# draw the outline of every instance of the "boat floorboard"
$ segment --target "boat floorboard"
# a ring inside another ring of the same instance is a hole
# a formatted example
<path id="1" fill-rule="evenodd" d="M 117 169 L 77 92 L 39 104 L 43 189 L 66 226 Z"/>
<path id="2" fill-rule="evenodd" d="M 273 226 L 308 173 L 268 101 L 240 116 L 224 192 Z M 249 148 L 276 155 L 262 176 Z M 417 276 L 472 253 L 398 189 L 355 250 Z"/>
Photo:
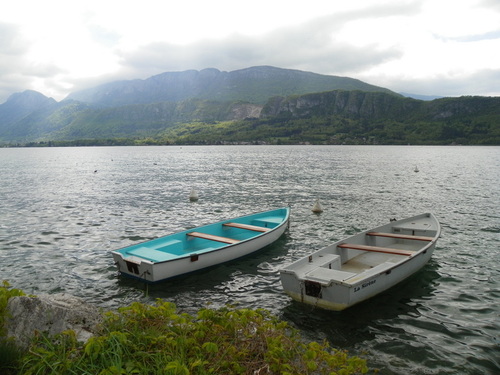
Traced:
<path id="1" fill-rule="evenodd" d="M 341 268 L 342 271 L 357 273 L 373 268 L 380 264 L 387 262 L 396 263 L 409 257 L 405 256 L 392 254 L 378 253 L 363 253 L 351 259 L 342 265 Z"/>

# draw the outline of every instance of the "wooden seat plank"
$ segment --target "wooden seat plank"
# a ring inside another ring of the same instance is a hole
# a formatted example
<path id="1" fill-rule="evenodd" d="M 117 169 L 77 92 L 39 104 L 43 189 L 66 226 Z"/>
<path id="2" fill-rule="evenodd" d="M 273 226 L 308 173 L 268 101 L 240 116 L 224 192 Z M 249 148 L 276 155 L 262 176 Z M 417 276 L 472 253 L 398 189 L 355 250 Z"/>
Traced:
<path id="1" fill-rule="evenodd" d="M 415 252 L 413 251 L 400 249 L 381 247 L 375 246 L 371 246 L 356 244 L 355 244 L 344 243 L 337 246 L 340 248 L 344 248 L 357 250 L 370 251 L 384 253 L 400 255 L 409 256 L 413 255 Z"/>
<path id="2" fill-rule="evenodd" d="M 225 226 L 238 228 L 243 229 L 260 232 L 266 232 L 270 230 L 270 228 L 268 228 L 252 225 L 237 223 L 228 222 L 223 224 Z"/>
<path id="3" fill-rule="evenodd" d="M 435 238 L 431 237 L 423 236 L 409 235 L 393 233 L 372 232 L 369 232 L 365 235 L 373 236 L 386 237 L 400 239 L 416 240 L 421 241 L 431 241 Z"/>
<path id="4" fill-rule="evenodd" d="M 232 244 L 240 242 L 240 240 L 224 237 L 213 235 L 197 232 L 190 232 L 186 234 L 189 236 L 206 239 L 208 240 L 220 242 L 225 243 Z"/>

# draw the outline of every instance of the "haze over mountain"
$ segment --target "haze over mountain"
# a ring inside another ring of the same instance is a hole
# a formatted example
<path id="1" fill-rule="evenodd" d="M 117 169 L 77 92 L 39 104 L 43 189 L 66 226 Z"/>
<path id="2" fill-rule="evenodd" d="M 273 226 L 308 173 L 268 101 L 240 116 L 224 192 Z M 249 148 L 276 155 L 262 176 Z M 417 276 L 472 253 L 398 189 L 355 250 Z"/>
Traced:
<path id="1" fill-rule="evenodd" d="M 421 95 L 403 92 L 398 93 L 403 96 L 420 100 L 429 101 L 431 100 L 443 98 L 443 96 L 433 95 Z"/>

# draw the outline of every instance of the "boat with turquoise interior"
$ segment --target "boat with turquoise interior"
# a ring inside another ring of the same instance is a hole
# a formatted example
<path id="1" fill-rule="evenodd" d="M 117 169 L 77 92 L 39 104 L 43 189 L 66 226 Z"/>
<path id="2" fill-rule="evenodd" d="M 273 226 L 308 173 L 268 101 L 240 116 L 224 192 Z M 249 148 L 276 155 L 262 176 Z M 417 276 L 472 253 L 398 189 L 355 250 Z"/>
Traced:
<path id="1" fill-rule="evenodd" d="M 121 274 L 151 282 L 157 282 L 210 267 L 246 256 L 267 246 L 274 242 L 284 233 L 288 226 L 290 213 L 290 209 L 285 207 L 226 220 L 172 234 L 112 251 L 113 258 Z"/>

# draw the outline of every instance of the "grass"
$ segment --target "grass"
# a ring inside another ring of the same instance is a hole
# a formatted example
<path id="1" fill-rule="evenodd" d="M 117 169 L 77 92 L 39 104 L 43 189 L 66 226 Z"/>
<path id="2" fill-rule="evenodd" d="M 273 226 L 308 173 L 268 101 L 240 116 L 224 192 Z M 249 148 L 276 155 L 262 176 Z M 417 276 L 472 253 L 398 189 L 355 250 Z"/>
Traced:
<path id="1" fill-rule="evenodd" d="M 22 353 L 11 340 L 4 339 L 0 338 L 0 373 L 3 375 L 12 375 L 17 374 L 17 370 L 19 366 L 22 354 Z"/>
<path id="2" fill-rule="evenodd" d="M 5 321 L 7 317 L 6 309 L 8 301 L 11 297 L 25 295 L 22 291 L 18 289 L 11 288 L 7 281 L 3 281 L 0 287 L 0 374 L 6 375 L 15 374 L 17 373 L 17 368 L 19 364 L 22 353 L 15 345 L 12 340 L 5 339 L 6 334 L 5 327 Z"/>

